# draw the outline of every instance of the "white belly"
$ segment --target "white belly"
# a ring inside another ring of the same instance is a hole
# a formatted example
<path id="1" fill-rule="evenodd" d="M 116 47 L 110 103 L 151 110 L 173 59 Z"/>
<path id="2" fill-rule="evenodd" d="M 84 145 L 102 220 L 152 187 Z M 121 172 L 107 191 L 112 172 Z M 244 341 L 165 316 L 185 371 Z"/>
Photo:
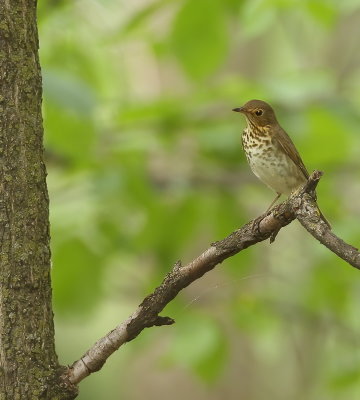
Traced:
<path id="1" fill-rule="evenodd" d="M 306 182 L 306 180 L 299 168 L 295 165 L 293 161 L 284 154 L 278 153 L 276 158 L 269 154 L 260 154 L 260 152 L 252 155 L 251 159 L 247 159 L 253 172 L 260 180 L 277 193 L 288 195 L 293 191 Z"/>

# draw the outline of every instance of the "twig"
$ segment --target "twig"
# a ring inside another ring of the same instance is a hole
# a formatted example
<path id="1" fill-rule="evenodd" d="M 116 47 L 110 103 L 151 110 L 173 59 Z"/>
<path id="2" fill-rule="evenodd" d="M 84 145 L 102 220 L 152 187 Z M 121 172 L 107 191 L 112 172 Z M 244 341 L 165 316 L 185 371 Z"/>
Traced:
<path id="1" fill-rule="evenodd" d="M 292 195 L 285 201 L 259 217 L 251 221 L 222 240 L 214 243 L 203 253 L 183 267 L 179 260 L 167 275 L 161 284 L 152 294 L 148 295 L 130 317 L 105 336 L 97 341 L 83 356 L 69 367 L 65 380 L 69 383 L 75 385 L 92 373 L 101 369 L 108 357 L 123 344 L 136 338 L 141 331 L 148 327 L 166 325 L 170 325 L 175 322 L 172 318 L 159 316 L 159 314 L 170 301 L 184 288 L 223 261 L 252 245 L 269 238 L 273 241 L 281 228 L 289 224 L 293 219 L 298 218 L 302 225 L 317 239 L 337 255 L 356 268 L 360 269 L 360 253 L 353 247 L 345 243 L 333 233 L 322 219 L 314 197 L 314 191 L 322 175 L 321 171 L 314 171 L 302 189 Z"/>

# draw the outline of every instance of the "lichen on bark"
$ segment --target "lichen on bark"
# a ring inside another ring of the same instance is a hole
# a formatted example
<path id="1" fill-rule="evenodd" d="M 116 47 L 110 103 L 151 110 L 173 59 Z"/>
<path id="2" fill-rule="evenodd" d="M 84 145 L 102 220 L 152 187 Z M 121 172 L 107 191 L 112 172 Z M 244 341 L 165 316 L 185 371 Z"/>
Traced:
<path id="1" fill-rule="evenodd" d="M 73 391 L 61 386 L 61 368 L 58 363 L 54 345 L 54 329 L 51 302 L 49 227 L 48 207 L 49 203 L 46 184 L 46 172 L 43 160 L 43 134 L 41 110 L 41 99 L 42 95 L 41 76 L 38 54 L 38 38 L 36 22 L 36 1 L 4 0 L 0 4 L 0 244 L 1 248 L 0 257 L 0 399 L 68 399 L 76 397 Z"/>

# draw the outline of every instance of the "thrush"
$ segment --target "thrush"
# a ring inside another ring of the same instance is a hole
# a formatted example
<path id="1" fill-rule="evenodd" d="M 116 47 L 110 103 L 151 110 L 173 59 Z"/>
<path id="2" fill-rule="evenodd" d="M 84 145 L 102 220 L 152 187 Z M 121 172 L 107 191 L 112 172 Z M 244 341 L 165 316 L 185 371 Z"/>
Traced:
<path id="1" fill-rule="evenodd" d="M 242 145 L 248 162 L 253 173 L 264 183 L 271 189 L 276 192 L 277 196 L 271 204 L 268 210 L 272 207 L 282 194 L 289 195 L 307 182 L 309 174 L 297 150 L 290 137 L 278 122 L 274 111 L 268 103 L 260 100 L 250 100 L 243 106 L 238 108 L 234 108 L 233 111 L 242 113 L 246 117 L 247 126 L 244 130 L 242 136 Z M 324 221 L 330 227 L 324 216 L 320 213 Z"/>

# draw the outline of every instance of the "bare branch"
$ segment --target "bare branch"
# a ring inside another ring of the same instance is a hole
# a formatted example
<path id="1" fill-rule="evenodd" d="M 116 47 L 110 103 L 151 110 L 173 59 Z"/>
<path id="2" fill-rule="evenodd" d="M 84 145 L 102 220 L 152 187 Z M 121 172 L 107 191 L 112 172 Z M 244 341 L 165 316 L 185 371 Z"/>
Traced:
<path id="1" fill-rule="evenodd" d="M 105 336 L 97 341 L 85 354 L 68 369 L 65 379 L 72 384 L 77 384 L 87 376 L 102 368 L 108 357 L 123 344 L 136 338 L 141 331 L 148 327 L 174 324 L 175 321 L 169 317 L 158 316 L 159 314 L 170 301 L 175 298 L 180 291 L 194 281 L 202 276 L 224 260 L 253 245 L 268 238 L 272 242 L 281 228 L 289 224 L 296 217 L 311 234 L 323 244 L 340 257 L 356 268 L 360 269 L 360 253 L 353 247 L 347 244 L 331 232 L 330 228 L 323 221 L 315 200 L 314 191 L 322 175 L 321 171 L 314 171 L 303 188 L 289 198 L 266 213 L 251 221 L 222 240 L 214 243 L 205 252 L 183 267 L 179 260 L 167 275 L 159 287 L 144 299 L 135 312 L 126 320 Z"/>
<path id="2" fill-rule="evenodd" d="M 322 244 L 352 266 L 360 270 L 360 254 L 357 248 L 345 242 L 331 231 L 325 222 L 320 218 L 320 214 L 316 204 L 313 198 L 307 194 L 301 197 L 301 206 L 296 211 L 296 217 L 308 232 Z"/>

